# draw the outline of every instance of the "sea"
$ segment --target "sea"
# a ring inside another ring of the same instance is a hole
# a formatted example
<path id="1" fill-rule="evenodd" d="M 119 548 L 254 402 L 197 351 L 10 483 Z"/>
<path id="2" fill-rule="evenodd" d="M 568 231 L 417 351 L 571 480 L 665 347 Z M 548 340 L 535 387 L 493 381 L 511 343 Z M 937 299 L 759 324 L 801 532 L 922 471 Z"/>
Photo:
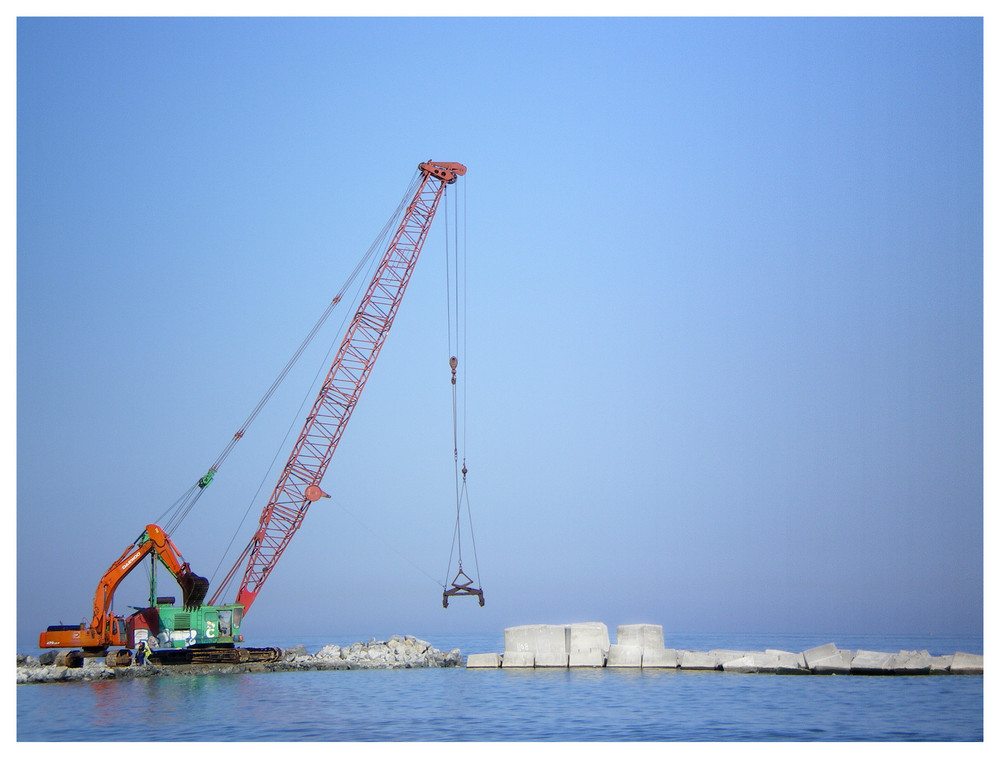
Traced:
<path id="1" fill-rule="evenodd" d="M 459 669 L 355 670 L 146 678 L 80 683 L 16 685 L 16 737 L 18 742 L 256 742 L 445 743 L 552 742 L 597 743 L 956 742 L 975 743 L 984 741 L 984 676 L 788 676 L 697 671 L 615 669 Z M 983 654 L 983 636 L 742 635 L 665 633 L 667 647 L 704 651 L 716 649 L 801 651 L 830 642 L 843 649 L 891 652 L 926 649 L 933 655 L 963 652 Z M 446 652 L 458 647 L 464 655 L 504 651 L 503 634 L 409 632 Z M 371 635 L 304 636 L 267 643 L 287 648 L 302 644 L 312 654 L 328 642 L 343 646 L 372 639 Z"/>

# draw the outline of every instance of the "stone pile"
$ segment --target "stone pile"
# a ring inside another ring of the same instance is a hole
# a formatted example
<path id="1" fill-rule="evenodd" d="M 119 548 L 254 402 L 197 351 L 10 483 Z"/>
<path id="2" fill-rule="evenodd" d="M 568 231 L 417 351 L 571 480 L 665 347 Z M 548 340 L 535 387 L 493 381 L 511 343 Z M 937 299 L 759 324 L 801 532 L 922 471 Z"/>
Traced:
<path id="1" fill-rule="evenodd" d="M 567 625 L 527 625 L 505 629 L 503 654 L 470 654 L 466 664 L 466 668 L 517 668 L 589 667 L 696 670 L 715 670 L 740 673 L 889 675 L 948 674 L 983 674 L 983 656 L 965 653 L 934 657 L 926 651 L 902 651 L 892 654 L 861 650 L 853 651 L 839 649 L 832 642 L 800 653 L 773 649 L 754 651 L 714 649 L 706 652 L 665 648 L 662 626 L 647 624 L 621 625 L 617 627 L 617 642 L 610 645 L 606 626 L 602 623 L 576 623 Z"/>
<path id="2" fill-rule="evenodd" d="M 346 647 L 331 644 L 324 646 L 314 655 L 310 655 L 302 645 L 285 651 L 282 663 L 286 668 L 301 669 L 386 669 L 454 667 L 462 664 L 463 658 L 459 649 L 454 649 L 446 654 L 432 647 L 429 643 L 411 636 L 394 635 L 387 641 L 380 642 L 373 638 L 366 644 L 358 642 Z"/>
<path id="3" fill-rule="evenodd" d="M 67 666 L 65 652 L 45 651 L 39 657 L 17 654 L 17 684 L 124 679 L 139 677 L 196 675 L 207 674 L 323 670 L 429 668 L 461 666 L 463 658 L 458 648 L 444 654 L 427 642 L 414 637 L 395 635 L 387 641 L 377 641 L 373 638 L 367 643 L 357 643 L 344 647 L 331 644 L 324 646 L 311 656 L 303 645 L 283 650 L 281 659 L 275 662 L 236 664 L 135 665 L 126 667 L 108 667 L 103 658 L 84 658 L 82 666 Z"/>

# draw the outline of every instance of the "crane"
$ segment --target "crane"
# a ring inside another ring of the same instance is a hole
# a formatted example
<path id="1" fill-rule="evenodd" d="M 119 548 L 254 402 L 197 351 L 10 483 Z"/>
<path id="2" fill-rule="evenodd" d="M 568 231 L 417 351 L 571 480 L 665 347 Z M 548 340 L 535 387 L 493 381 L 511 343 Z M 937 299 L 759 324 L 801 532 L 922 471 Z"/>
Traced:
<path id="1" fill-rule="evenodd" d="M 109 646 L 135 644 L 138 623 L 160 627 L 148 633 L 159 646 L 168 648 L 231 647 L 243 640 L 238 628 L 296 531 L 300 528 L 311 504 L 328 495 L 321 488 L 322 480 L 382 348 L 399 307 L 446 186 L 455 183 L 467 170 L 463 164 L 453 162 L 425 161 L 418 165 L 419 178 L 414 192 L 362 298 L 275 487 L 261 513 L 256 531 L 196 621 L 188 614 L 171 614 L 173 599 L 149 609 L 139 609 L 122 625 L 113 626 L 115 633 L 86 638 L 50 629 L 40 637 L 42 648 L 83 645 L 85 653 L 102 653 Z M 234 604 L 219 604 L 220 596 L 243 568 L 243 576 Z M 111 593 L 97 591 L 103 611 L 99 621 L 95 597 L 95 623 L 109 620 Z M 202 600 L 207 593 L 207 581 L 199 577 L 196 590 Z M 166 534 L 157 529 L 169 546 Z M 138 554 L 128 568 L 138 562 Z M 198 487 L 207 485 L 204 477 Z"/>
<path id="2" fill-rule="evenodd" d="M 320 484 L 382 347 L 397 312 L 445 188 L 466 173 L 466 167 L 458 163 L 429 161 L 418 165 L 422 178 L 381 260 L 340 345 L 339 349 L 269 500 L 261 512 L 258 529 L 223 581 L 220 590 L 226 587 L 246 561 L 236 601 L 248 611 L 295 533 L 299 528 L 311 504 L 328 495 L 321 489 Z M 218 601 L 218 591 L 210 603 Z"/>

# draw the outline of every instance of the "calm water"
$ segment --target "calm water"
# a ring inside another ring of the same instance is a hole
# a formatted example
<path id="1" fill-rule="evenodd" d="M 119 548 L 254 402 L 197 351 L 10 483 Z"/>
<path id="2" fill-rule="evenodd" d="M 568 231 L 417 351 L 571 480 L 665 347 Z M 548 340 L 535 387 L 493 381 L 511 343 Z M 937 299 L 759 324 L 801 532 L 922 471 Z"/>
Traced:
<path id="1" fill-rule="evenodd" d="M 20 741 L 979 741 L 983 739 L 983 676 L 910 677 L 786 676 L 644 670 L 467 670 L 463 669 L 346 671 L 161 678 L 93 683 L 17 686 L 17 736 Z M 668 636 L 668 646 L 693 649 L 774 647 L 797 651 L 831 641 L 843 648 L 890 651 L 927 648 L 931 653 L 982 652 L 982 638 L 815 636 Z M 461 648 L 464 654 L 503 650 L 501 635 L 418 635 L 440 649 Z M 329 641 L 343 645 L 372 636 L 274 641 L 279 645 L 305 644 L 310 653 Z"/>

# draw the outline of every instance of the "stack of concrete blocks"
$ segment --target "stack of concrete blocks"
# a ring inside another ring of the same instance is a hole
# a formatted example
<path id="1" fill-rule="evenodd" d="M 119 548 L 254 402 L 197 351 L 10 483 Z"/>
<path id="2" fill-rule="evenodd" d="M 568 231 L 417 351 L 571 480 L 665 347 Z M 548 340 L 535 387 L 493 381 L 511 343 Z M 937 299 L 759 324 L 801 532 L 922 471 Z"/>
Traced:
<path id="1" fill-rule="evenodd" d="M 504 632 L 505 649 L 501 658 L 494 654 L 470 655 L 466 667 L 539 668 L 601 667 L 605 665 L 609 642 L 607 627 L 604 623 L 592 622 L 563 625 L 528 625 L 506 628 Z"/>
<path id="2" fill-rule="evenodd" d="M 617 626 L 617 642 L 609 647 L 606 666 L 614 668 L 676 668 L 678 664 L 677 653 L 674 649 L 665 649 L 662 626 L 649 624 L 632 624 Z"/>

